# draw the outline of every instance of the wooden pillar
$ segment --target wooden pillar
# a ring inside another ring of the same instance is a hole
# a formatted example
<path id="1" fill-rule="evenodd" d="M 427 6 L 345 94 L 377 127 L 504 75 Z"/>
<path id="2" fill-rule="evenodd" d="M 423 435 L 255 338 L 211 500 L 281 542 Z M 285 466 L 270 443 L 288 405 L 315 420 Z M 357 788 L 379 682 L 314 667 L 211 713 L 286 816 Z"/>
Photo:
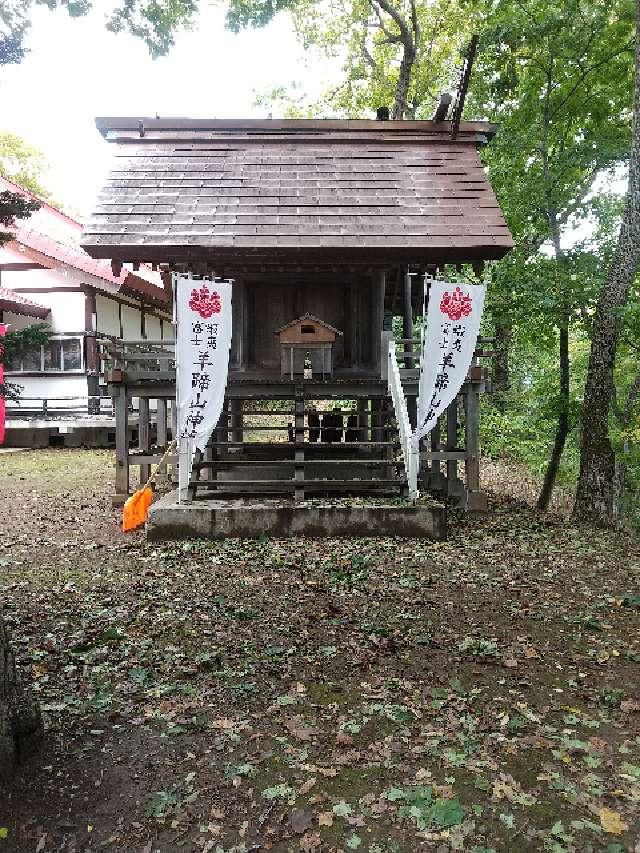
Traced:
<path id="1" fill-rule="evenodd" d="M 431 468 L 429 480 L 429 489 L 438 492 L 443 490 L 445 484 L 441 469 L 441 463 L 437 458 L 431 461 Z M 438 420 L 431 431 L 430 436 L 431 451 L 435 453 L 441 452 L 442 448 L 441 437 L 441 429 L 440 420 Z"/>
<path id="2" fill-rule="evenodd" d="M 446 484 L 447 496 L 453 498 L 462 499 L 464 495 L 464 484 L 458 476 L 458 461 L 454 459 L 446 461 Z M 447 409 L 447 423 L 446 450 L 452 452 L 457 450 L 458 442 L 457 438 L 458 430 L 458 399 L 456 396 Z"/>
<path id="3" fill-rule="evenodd" d="M 358 436 L 358 440 L 361 441 L 366 442 L 370 440 L 369 422 L 369 401 L 365 398 L 359 398 L 357 402 L 358 410 L 358 422 L 357 424 L 359 429 Z"/>
<path id="4" fill-rule="evenodd" d="M 408 268 L 404 271 L 403 306 L 403 338 L 408 339 L 412 343 L 405 344 L 405 350 L 410 350 L 413 346 L 413 318 L 412 295 L 412 278 Z M 407 397 L 407 410 L 411 426 L 415 430 L 417 419 L 417 403 L 415 395 Z M 405 356 L 404 361 L 404 365 L 405 369 L 413 369 L 415 366 L 415 360 L 413 356 Z"/>
<path id="5" fill-rule="evenodd" d="M 149 454 L 150 450 L 150 413 L 149 398 L 145 397 L 139 397 L 139 416 L 138 439 L 138 446 L 140 451 L 145 454 Z M 144 485 L 147 481 L 150 475 L 150 465 L 147 463 L 140 465 L 140 484 Z"/>
<path id="6" fill-rule="evenodd" d="M 466 393 L 466 454 L 465 465 L 466 469 L 467 501 L 467 509 L 472 510 L 487 510 L 487 499 L 485 494 L 480 491 L 480 454 L 479 431 L 479 388 L 478 383 L 468 382 Z"/>
<path id="7" fill-rule="evenodd" d="M 294 410 L 295 414 L 294 435 L 295 446 L 294 453 L 294 499 L 296 503 L 304 501 L 305 495 L 304 483 L 305 475 L 305 457 L 304 448 L 297 446 L 305 441 L 304 420 L 304 411 L 305 407 L 304 392 L 304 385 L 298 382 L 295 387 L 295 393 Z"/>
<path id="8" fill-rule="evenodd" d="M 100 415 L 99 382 L 99 361 L 96 331 L 97 316 L 96 311 L 96 297 L 95 290 L 88 286 L 84 288 L 85 301 L 85 370 L 87 377 L 87 389 L 88 397 L 87 410 L 89 415 Z"/>
<path id="9" fill-rule="evenodd" d="M 116 438 L 116 461 L 114 505 L 122 505 L 126 500 L 129 494 L 128 423 L 128 403 L 125 385 L 120 385 L 115 402 Z"/>
<path id="10" fill-rule="evenodd" d="M 381 374 L 382 364 L 381 360 L 382 356 L 382 352 L 381 337 L 383 329 L 384 319 L 384 304 L 386 275 L 384 270 L 379 270 L 374 275 L 374 286 L 372 292 L 372 314 L 371 331 L 372 339 L 371 343 L 372 361 L 372 365 L 375 372 Z"/>
<path id="11" fill-rule="evenodd" d="M 232 442 L 244 442 L 243 429 L 243 400 L 239 399 L 230 399 L 230 406 L 231 416 L 232 438 Z"/>
<path id="12" fill-rule="evenodd" d="M 216 441 L 228 443 L 230 439 L 229 430 L 229 399 L 225 397 L 220 417 L 216 429 Z"/>
<path id="13" fill-rule="evenodd" d="M 171 439 L 177 439 L 177 402 L 175 398 L 170 401 L 170 419 Z"/>
<path id="14" fill-rule="evenodd" d="M 167 399 L 157 399 L 156 426 L 156 444 L 165 450 L 168 442 L 167 433 Z"/>
<path id="15" fill-rule="evenodd" d="M 374 442 L 381 442 L 385 440 L 382 419 L 382 400 L 379 398 L 371 398 L 371 440 Z"/>
<path id="16" fill-rule="evenodd" d="M 348 316 L 347 317 L 348 341 L 350 361 L 349 366 L 353 368 L 358 368 L 361 362 L 360 351 L 360 339 L 359 320 L 360 298 L 359 282 L 351 281 L 348 286 L 347 297 Z"/>

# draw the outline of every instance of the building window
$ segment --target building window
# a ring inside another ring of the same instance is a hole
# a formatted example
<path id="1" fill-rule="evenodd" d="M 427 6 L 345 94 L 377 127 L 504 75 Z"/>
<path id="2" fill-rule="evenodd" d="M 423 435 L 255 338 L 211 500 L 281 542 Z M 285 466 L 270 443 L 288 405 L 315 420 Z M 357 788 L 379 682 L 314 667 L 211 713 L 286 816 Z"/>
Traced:
<path id="1" fill-rule="evenodd" d="M 39 347 L 34 348 L 26 353 L 11 366 L 9 372 L 16 373 L 57 373 L 82 372 L 84 368 L 83 361 L 82 336 L 52 336 L 47 343 Z"/>

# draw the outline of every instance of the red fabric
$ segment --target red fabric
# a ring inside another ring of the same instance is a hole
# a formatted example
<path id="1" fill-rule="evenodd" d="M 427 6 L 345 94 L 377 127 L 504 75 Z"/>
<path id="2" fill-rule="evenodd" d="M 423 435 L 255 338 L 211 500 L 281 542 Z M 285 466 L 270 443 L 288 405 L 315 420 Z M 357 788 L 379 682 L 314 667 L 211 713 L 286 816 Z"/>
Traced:
<path id="1" fill-rule="evenodd" d="M 3 444 L 5 436 L 5 402 L 4 398 L 0 393 L 0 445 Z M 0 385 L 4 384 L 4 368 L 3 359 L 4 347 L 2 342 L 0 342 Z M 0 323 L 0 339 L 4 337 L 7 327 L 5 324 Z"/>

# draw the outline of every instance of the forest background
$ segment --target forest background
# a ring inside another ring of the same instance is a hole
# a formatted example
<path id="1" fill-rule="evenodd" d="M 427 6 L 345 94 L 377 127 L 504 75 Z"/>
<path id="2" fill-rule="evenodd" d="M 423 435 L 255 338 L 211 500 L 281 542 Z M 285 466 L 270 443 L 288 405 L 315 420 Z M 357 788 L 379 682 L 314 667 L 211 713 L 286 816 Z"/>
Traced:
<path id="1" fill-rule="evenodd" d="M 556 480 L 573 489 L 578 476 L 582 406 L 596 306 L 615 253 L 625 199 L 624 194 L 632 137 L 636 3 L 626 0 L 458 0 L 327 0 L 232 0 L 226 7 L 227 29 L 263 28 L 277 15 L 289 15 L 303 48 L 342 68 L 339 80 L 318 97 L 308 95 L 303 81 L 288 81 L 259 95 L 257 102 L 267 116 L 364 118 L 381 105 L 388 105 L 394 118 L 431 118 L 441 93 L 456 91 L 463 55 L 474 33 L 480 37 L 464 113 L 469 118 L 488 118 L 501 126 L 497 137 L 481 153 L 517 246 L 504 260 L 487 266 L 484 275 L 489 291 L 484 333 L 496 337 L 493 371 L 495 393 L 483 398 L 482 439 L 484 453 L 521 461 L 544 481 L 538 505 L 545 509 Z M 615 310 L 620 329 L 608 426 L 616 461 L 614 514 L 640 525 L 640 421 L 637 414 L 640 395 L 639 339 L 640 305 L 635 280 L 623 305 Z M 170 51 L 181 29 L 199 26 L 201 8 L 195 0 L 165 0 L 151 4 L 128 0 L 111 5 L 106 26 L 114 32 L 127 31 L 144 40 L 155 57 Z M 20 63 L 34 5 L 61 6 L 71 15 L 98 14 L 97 4 L 51 0 L 12 0 L 0 10 L 0 64 Z M 42 194 L 42 164 L 36 151 L 6 133 L 0 137 L 0 171 Z"/>

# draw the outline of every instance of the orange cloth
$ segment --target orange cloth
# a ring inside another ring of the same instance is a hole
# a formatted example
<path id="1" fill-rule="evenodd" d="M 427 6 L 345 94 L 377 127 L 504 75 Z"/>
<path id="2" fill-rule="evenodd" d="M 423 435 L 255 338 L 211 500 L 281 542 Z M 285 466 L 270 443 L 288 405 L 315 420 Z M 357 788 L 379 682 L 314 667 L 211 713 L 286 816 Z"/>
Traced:
<path id="1" fill-rule="evenodd" d="M 132 496 L 128 498 L 123 507 L 123 532 L 127 532 L 143 525 L 147 519 L 148 510 L 153 498 L 153 490 L 148 486 L 136 491 Z"/>

